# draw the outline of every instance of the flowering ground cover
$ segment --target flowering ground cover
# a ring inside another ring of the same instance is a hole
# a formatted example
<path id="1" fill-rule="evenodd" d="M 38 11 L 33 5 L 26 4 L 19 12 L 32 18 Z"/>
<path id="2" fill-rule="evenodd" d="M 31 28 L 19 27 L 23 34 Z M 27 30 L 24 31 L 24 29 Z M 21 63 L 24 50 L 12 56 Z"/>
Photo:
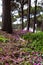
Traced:
<path id="1" fill-rule="evenodd" d="M 43 32 L 35 33 L 31 33 L 24 31 L 26 32 L 22 31 L 24 32 L 20 31 L 22 32 L 19 31 L 18 31 L 15 36 L 14 32 L 11 36 L 11 34 L 7 34 L 6 32 L 0 31 L 0 65 L 43 65 Z M 18 32 L 19 32 L 22 34 L 18 34 Z M 21 36 L 21 37 L 20 38 L 20 36 Z"/>

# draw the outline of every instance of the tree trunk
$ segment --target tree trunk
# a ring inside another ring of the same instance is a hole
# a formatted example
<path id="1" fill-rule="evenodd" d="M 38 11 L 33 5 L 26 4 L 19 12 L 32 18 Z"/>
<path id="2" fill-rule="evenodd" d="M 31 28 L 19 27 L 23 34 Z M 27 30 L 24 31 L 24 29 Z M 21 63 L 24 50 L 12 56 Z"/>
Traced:
<path id="1" fill-rule="evenodd" d="M 8 33 L 12 33 L 12 28 L 11 15 L 11 11 L 10 0 L 2 0 L 3 6 L 3 10 L 2 23 L 2 30 L 8 32 Z"/>
<path id="2" fill-rule="evenodd" d="M 42 22 L 41 29 L 43 32 L 43 16 L 40 18 L 42 18 Z M 41 0 L 42 11 L 43 13 L 43 0 Z M 43 15 L 43 14 L 42 13 L 42 15 Z"/>
<path id="3" fill-rule="evenodd" d="M 30 24 L 30 12 L 31 4 L 31 0 L 28 0 L 28 13 L 27 22 L 28 22 L 27 26 L 27 30 L 29 30 Z"/>
<path id="4" fill-rule="evenodd" d="M 24 29 L 24 25 L 23 18 L 24 17 L 23 14 L 23 7 L 24 5 L 23 4 L 24 0 L 21 0 L 21 5 L 22 17 L 22 29 Z"/>
<path id="5" fill-rule="evenodd" d="M 33 33 L 35 30 L 35 25 L 37 21 L 36 17 L 37 11 L 37 0 L 35 0 L 35 7 L 34 18 L 34 22 Z"/>

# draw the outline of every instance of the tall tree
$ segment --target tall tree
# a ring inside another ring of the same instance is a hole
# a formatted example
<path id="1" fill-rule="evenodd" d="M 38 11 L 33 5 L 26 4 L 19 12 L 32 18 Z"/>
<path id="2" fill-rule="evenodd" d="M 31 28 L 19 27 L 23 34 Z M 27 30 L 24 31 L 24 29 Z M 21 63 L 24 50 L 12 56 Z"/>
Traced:
<path id="1" fill-rule="evenodd" d="M 12 28 L 11 15 L 11 8 L 10 1 L 12 0 L 2 0 L 3 7 L 3 11 L 2 22 L 2 30 L 8 32 L 8 33 L 12 33 Z"/>
<path id="2" fill-rule="evenodd" d="M 37 0 L 35 0 L 35 7 L 34 18 L 34 22 L 33 33 L 35 30 L 35 25 L 37 21 L 36 17 L 37 11 Z"/>
<path id="3" fill-rule="evenodd" d="M 41 0 L 42 13 L 43 12 L 43 0 Z M 41 17 L 42 18 L 42 26 L 41 26 L 42 28 L 41 28 L 43 32 L 43 16 Z M 43 14 L 42 14 L 43 15 Z"/>
<path id="4" fill-rule="evenodd" d="M 24 29 L 24 25 L 23 18 L 24 17 L 23 14 L 23 9 L 24 5 L 23 4 L 24 0 L 21 0 L 21 5 L 22 17 L 22 29 Z"/>
<path id="5" fill-rule="evenodd" d="M 28 0 L 28 15 L 27 19 L 28 23 L 27 30 L 29 30 L 30 24 L 30 12 L 31 4 L 31 0 Z"/>

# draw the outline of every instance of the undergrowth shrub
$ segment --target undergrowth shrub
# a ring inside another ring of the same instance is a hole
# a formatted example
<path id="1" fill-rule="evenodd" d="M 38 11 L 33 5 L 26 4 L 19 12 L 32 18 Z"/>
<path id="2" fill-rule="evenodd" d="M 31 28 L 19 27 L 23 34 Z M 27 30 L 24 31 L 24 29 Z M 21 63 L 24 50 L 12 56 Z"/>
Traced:
<path id="1" fill-rule="evenodd" d="M 0 36 L 0 42 L 4 42 L 4 43 L 8 42 L 8 39 L 1 35 Z"/>
<path id="2" fill-rule="evenodd" d="M 27 47 L 31 48 L 33 50 L 38 51 L 42 51 L 43 53 L 43 32 L 39 32 L 35 33 L 28 33 L 22 36 L 23 39 L 28 40 Z"/>

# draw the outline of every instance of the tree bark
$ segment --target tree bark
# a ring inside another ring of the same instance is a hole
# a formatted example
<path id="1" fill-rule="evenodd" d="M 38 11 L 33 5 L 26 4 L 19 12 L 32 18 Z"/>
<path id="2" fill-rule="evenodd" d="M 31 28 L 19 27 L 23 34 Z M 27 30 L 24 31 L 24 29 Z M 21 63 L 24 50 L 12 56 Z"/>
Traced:
<path id="1" fill-rule="evenodd" d="M 30 12 L 31 4 L 31 0 L 28 0 L 28 13 L 27 22 L 28 22 L 27 26 L 27 30 L 29 30 L 30 24 Z"/>
<path id="2" fill-rule="evenodd" d="M 23 4 L 24 0 L 21 0 L 21 5 L 22 17 L 22 29 L 24 29 L 24 25 L 23 18 L 24 17 L 23 14 L 23 7 L 24 5 Z"/>
<path id="3" fill-rule="evenodd" d="M 41 29 L 43 32 L 43 15 L 42 18 L 41 16 L 42 20 L 41 23 L 42 21 Z M 42 11 L 43 13 L 43 0 L 41 0 Z"/>
<path id="4" fill-rule="evenodd" d="M 2 23 L 2 30 L 7 32 L 8 33 L 12 33 L 12 28 L 11 15 L 11 11 L 10 0 L 2 0 L 3 6 L 3 10 Z"/>
<path id="5" fill-rule="evenodd" d="M 37 0 L 35 0 L 35 7 L 34 18 L 34 22 L 33 33 L 35 30 L 35 25 L 37 21 L 36 17 L 37 11 Z"/>

